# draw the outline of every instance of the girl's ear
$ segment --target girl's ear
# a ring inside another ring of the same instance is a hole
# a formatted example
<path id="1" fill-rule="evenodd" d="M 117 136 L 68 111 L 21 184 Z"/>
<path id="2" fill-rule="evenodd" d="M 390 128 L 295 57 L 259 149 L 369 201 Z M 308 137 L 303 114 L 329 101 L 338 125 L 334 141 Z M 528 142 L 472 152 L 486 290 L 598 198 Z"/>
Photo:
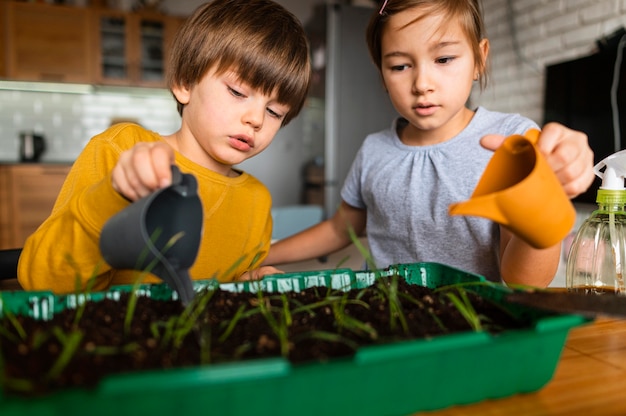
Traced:
<path id="1" fill-rule="evenodd" d="M 190 88 L 186 86 L 182 86 L 177 84 L 171 88 L 171 90 L 176 99 L 180 104 L 185 105 L 189 103 L 191 93 L 191 89 Z"/>
<path id="2" fill-rule="evenodd" d="M 480 51 L 481 55 L 481 60 L 483 61 L 479 63 L 478 68 L 479 75 L 483 75 L 484 72 L 487 65 L 487 60 L 489 52 L 490 47 L 489 42 L 487 38 L 484 38 L 480 41 L 479 46 Z"/>

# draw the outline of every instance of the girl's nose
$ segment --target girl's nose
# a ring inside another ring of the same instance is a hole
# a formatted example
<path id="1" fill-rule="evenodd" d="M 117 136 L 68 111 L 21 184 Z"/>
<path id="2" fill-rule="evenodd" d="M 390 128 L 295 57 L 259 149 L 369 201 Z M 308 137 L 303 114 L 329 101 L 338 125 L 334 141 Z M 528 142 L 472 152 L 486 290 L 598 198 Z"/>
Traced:
<path id="1" fill-rule="evenodd" d="M 415 74 L 412 89 L 413 94 L 424 94 L 433 90 L 432 81 L 427 69 L 422 67 L 423 68 L 418 68 L 415 72 Z"/>

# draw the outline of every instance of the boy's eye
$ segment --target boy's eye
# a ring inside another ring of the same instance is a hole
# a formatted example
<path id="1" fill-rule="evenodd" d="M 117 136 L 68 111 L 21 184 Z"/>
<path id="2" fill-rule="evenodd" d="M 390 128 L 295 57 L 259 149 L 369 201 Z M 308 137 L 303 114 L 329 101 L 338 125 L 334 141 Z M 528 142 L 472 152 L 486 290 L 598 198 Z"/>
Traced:
<path id="1" fill-rule="evenodd" d="M 284 118 L 284 114 L 280 113 L 277 112 L 269 108 L 267 108 L 267 110 L 271 117 L 272 117 L 276 118 L 280 120 L 280 119 Z"/>
<path id="2" fill-rule="evenodd" d="M 244 94 L 243 94 L 236 90 L 231 87 L 228 87 L 228 89 L 232 95 L 236 96 L 237 97 L 244 97 Z"/>

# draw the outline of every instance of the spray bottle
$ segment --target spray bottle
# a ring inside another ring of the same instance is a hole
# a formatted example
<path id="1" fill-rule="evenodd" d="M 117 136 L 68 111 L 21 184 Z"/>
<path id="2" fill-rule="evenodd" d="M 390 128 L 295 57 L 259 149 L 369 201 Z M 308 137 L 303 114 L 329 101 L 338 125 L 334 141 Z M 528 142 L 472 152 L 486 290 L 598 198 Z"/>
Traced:
<path id="1" fill-rule="evenodd" d="M 570 291 L 574 291 L 594 294 L 611 293 L 617 293 L 626 295 L 626 288 L 624 284 L 626 273 L 626 194 L 624 179 L 626 175 L 626 150 L 622 150 L 609 156 L 594 167 L 595 174 L 602 179 L 602 184 L 598 191 L 596 200 L 598 207 L 580 227 L 572 243 L 569 253 L 566 269 L 566 286 Z"/>

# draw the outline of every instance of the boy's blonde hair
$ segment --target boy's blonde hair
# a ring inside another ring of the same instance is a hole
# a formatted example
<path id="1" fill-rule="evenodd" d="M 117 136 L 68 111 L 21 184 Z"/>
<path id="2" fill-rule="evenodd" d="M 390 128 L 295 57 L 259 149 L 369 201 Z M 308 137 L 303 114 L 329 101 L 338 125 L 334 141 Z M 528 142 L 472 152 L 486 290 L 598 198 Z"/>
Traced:
<path id="1" fill-rule="evenodd" d="M 304 30 L 295 16 L 280 5 L 270 0 L 214 0 L 197 8 L 181 27 L 173 43 L 168 71 L 168 87 L 180 86 L 193 87 L 210 69 L 215 69 L 218 75 L 230 70 L 234 70 L 242 81 L 268 95 L 276 92 L 279 102 L 290 107 L 283 121 L 284 126 L 299 113 L 304 103 L 309 88 L 311 73 L 308 42 Z M 182 115 L 183 105 L 178 102 L 178 111 Z"/>
<path id="2" fill-rule="evenodd" d="M 370 19 L 366 33 L 366 38 L 370 55 L 378 69 L 381 70 L 382 58 L 381 45 L 382 35 L 389 17 L 409 9 L 418 8 L 424 11 L 423 15 L 430 14 L 440 14 L 445 17 L 444 21 L 458 20 L 472 48 L 474 59 L 478 67 L 480 84 L 482 89 L 486 88 L 487 78 L 487 62 L 483 61 L 480 46 L 480 41 L 486 37 L 482 12 L 479 0 L 388 0 L 382 9 L 377 9 Z"/>

